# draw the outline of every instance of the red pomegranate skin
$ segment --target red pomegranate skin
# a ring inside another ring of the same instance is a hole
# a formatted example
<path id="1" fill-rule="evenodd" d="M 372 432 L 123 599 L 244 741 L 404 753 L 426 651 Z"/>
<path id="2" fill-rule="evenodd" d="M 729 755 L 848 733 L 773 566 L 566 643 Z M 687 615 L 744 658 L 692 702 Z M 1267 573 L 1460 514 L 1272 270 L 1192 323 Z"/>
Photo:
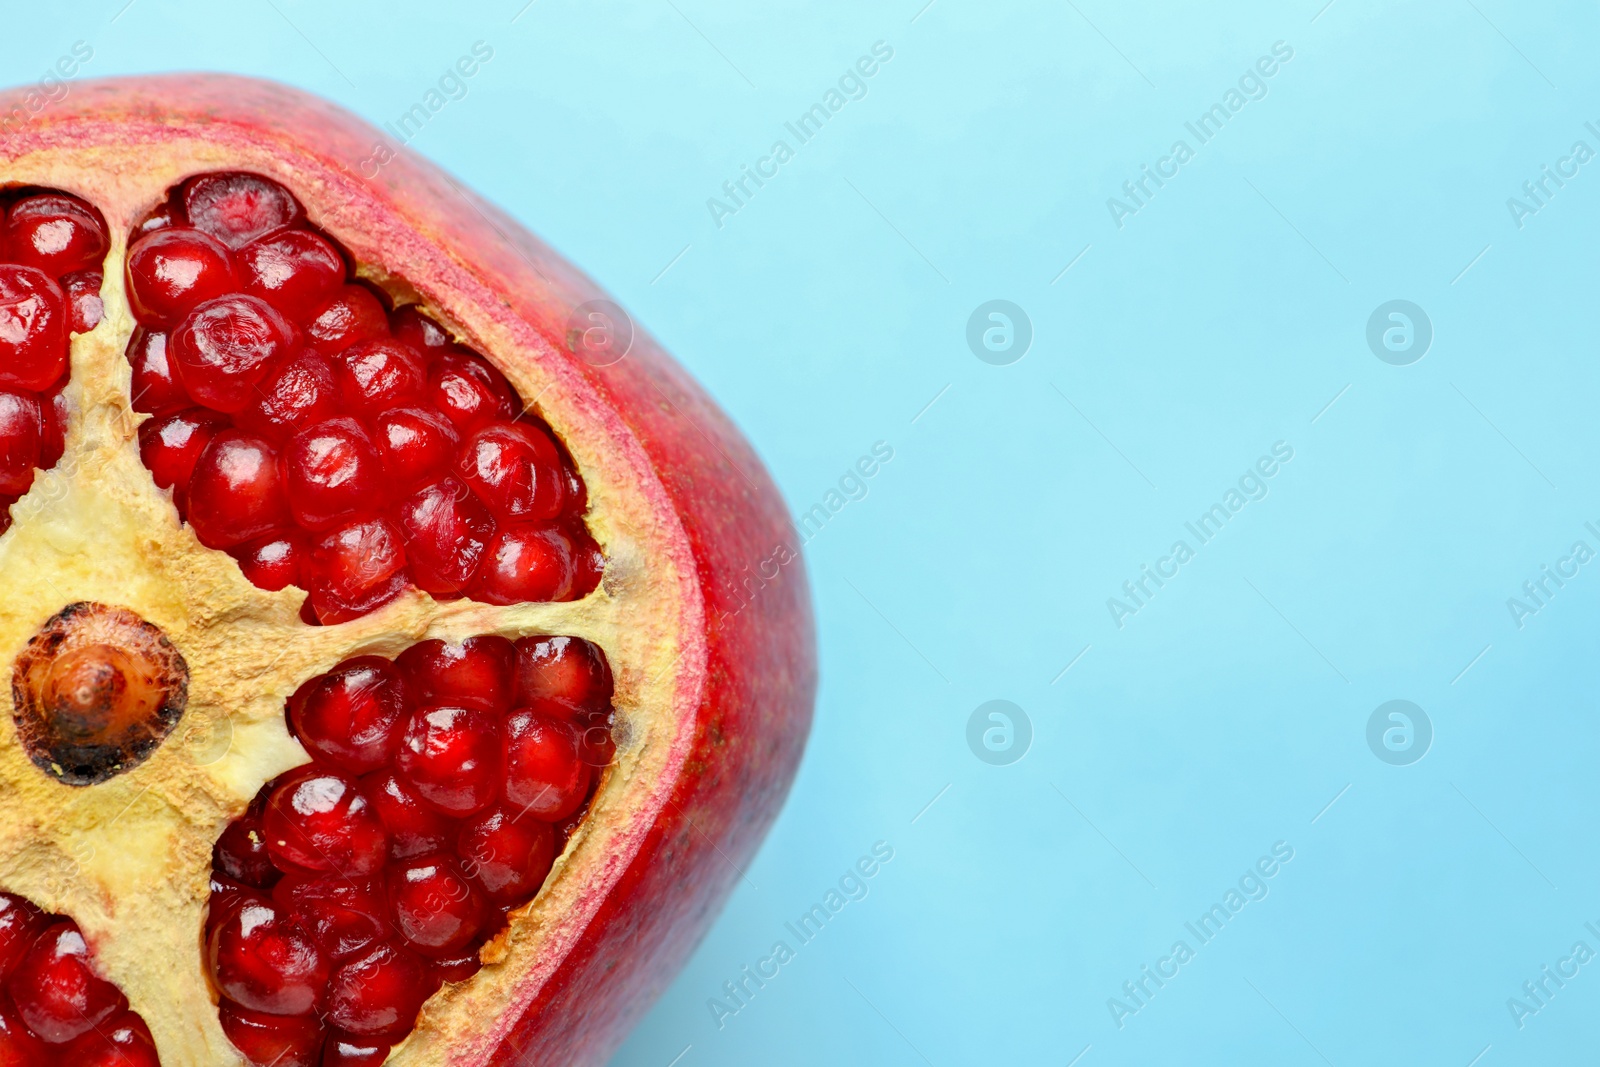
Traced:
<path id="1" fill-rule="evenodd" d="M 85 166 L 98 145 L 149 145 L 155 158 L 176 156 L 203 134 L 210 159 L 191 170 L 255 169 L 287 184 L 360 261 L 392 264 L 449 305 L 471 305 L 494 322 L 494 353 L 535 353 L 561 391 L 584 398 L 585 420 L 611 442 L 608 459 L 637 472 L 660 517 L 679 526 L 671 535 L 684 586 L 678 722 L 667 777 L 630 817 L 643 822 L 603 884 L 586 888 L 575 906 L 588 913 L 577 934 L 548 948 L 555 956 L 530 973 L 489 1031 L 452 1050 L 451 1063 L 465 1066 L 603 1063 L 675 974 L 705 933 L 779 810 L 794 776 L 810 723 L 816 684 L 814 624 L 804 563 L 781 497 L 750 445 L 704 391 L 640 328 L 625 359 L 596 368 L 571 352 L 565 335 L 572 311 L 606 294 L 500 209 L 475 197 L 433 164 L 391 146 L 377 130 L 329 102 L 275 83 L 226 75 L 185 74 L 87 81 L 7 134 L 0 157 L 70 149 Z M 0 94 L 0 113 L 22 100 L 16 91 Z"/>

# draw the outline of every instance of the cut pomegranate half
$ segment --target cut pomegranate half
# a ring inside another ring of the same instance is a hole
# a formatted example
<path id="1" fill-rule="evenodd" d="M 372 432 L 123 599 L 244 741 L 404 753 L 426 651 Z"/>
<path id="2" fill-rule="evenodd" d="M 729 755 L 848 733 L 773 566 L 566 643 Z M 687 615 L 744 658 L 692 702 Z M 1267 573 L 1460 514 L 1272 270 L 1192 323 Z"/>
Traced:
<path id="1" fill-rule="evenodd" d="M 804 745 L 816 677 L 809 602 L 796 536 L 770 479 L 731 423 L 642 330 L 604 367 L 572 347 L 600 290 L 511 221 L 426 163 L 402 154 L 370 174 L 377 132 L 321 101 L 272 84 L 218 75 L 84 82 L 0 143 L 0 511 L 0 640 L 13 650 L 12 742 L 0 746 L 0 889 L 78 923 L 104 986 L 88 982 L 68 925 L 41 925 L 55 956 L 16 963 L 0 937 L 0 1061 L 38 1062 L 34 1041 L 60 1045 L 50 1063 L 179 1067 L 602 1063 L 701 938 L 780 806 Z M 81 1034 L 54 995 L 70 984 L 97 1028 Z"/>

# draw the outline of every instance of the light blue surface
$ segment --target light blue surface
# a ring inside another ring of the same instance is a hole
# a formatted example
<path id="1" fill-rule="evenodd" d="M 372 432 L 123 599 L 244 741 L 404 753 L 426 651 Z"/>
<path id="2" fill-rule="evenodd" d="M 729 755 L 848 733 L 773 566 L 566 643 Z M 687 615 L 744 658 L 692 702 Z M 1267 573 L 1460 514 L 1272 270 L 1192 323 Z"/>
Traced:
<path id="1" fill-rule="evenodd" d="M 1519 1028 L 1506 1002 L 1600 928 L 1594 646 L 1600 563 L 1589 563 L 1519 629 L 1506 602 L 1580 540 L 1600 551 L 1595 300 L 1600 159 L 1587 164 L 1519 227 L 1506 201 L 1581 140 L 1600 152 L 1599 16 L 1589 4 L 1467 0 L 1399 6 L 1371 0 L 1189 4 L 671 2 L 394 5 L 255 0 L 234 4 L 110 0 L 6 13 L 4 83 L 34 79 L 81 38 L 95 48 L 84 75 L 205 67 L 273 76 L 328 95 L 379 123 L 401 114 L 479 39 L 495 56 L 413 142 L 585 267 L 701 379 L 756 443 L 796 512 L 811 508 L 880 440 L 894 455 L 807 545 L 821 631 L 823 681 L 815 729 L 791 802 L 711 935 L 616 1060 L 631 1067 L 767 1064 L 1552 1064 L 1591 1054 L 1600 1026 L 1600 961 L 1584 967 Z M 1397 367 L 1368 350 L 1367 317 L 1393 298 L 1420 304 L 1435 332 L 1424 359 Z M 1025 359 L 993 366 L 967 348 L 967 317 L 992 298 L 1021 305 L 1034 331 Z M 1425 759 L 1397 767 L 1367 747 L 1368 716 L 1395 698 L 1421 706 L 1435 733 Z M 993 698 L 1021 706 L 1034 735 L 1023 760 L 995 767 L 968 749 L 968 716 Z M 894 54 L 806 145 L 784 130 L 880 40 Z M 785 930 L 881 840 L 894 855 L 807 945 Z M 1186 929 L 1280 841 L 1294 853 L 1208 945 Z M 1279 442 L 1294 453 L 1207 545 L 1185 529 Z M 781 137 L 795 155 L 719 229 L 706 202 Z M 1278 43 L 1292 51 L 1207 144 L 1185 129 Z M 1195 555 L 1119 629 L 1106 602 L 1182 538 Z M 1106 202 L 1181 138 L 1194 153 L 1119 229 Z M 796 955 L 720 1028 L 707 1002 L 783 939 Z M 1107 1002 L 1183 939 L 1194 954 L 1120 1029 Z"/>

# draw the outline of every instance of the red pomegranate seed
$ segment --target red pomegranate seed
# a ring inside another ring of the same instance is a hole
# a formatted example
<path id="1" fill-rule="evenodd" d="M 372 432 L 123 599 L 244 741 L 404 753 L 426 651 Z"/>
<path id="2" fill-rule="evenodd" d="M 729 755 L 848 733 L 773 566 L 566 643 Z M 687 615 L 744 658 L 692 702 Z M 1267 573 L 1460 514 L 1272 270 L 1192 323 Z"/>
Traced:
<path id="1" fill-rule="evenodd" d="M 0 1067 L 44 1067 L 52 1062 L 52 1056 L 46 1045 L 33 1035 L 14 1013 L 14 1009 L 8 1004 L 0 1003 Z"/>
<path id="2" fill-rule="evenodd" d="M 386 1042 L 337 1033 L 329 1035 L 320 1067 L 379 1067 L 386 1062 L 391 1045 Z"/>
<path id="3" fill-rule="evenodd" d="M 501 751 L 498 725 L 492 715 L 478 709 L 449 706 L 423 706 L 411 713 L 396 765 L 423 800 L 443 813 L 459 818 L 478 813 L 493 803 L 500 787 Z"/>
<path id="4" fill-rule="evenodd" d="M 463 352 L 441 354 L 432 365 L 429 374 L 429 402 L 443 413 L 461 433 L 468 433 L 495 419 L 509 420 L 517 414 L 520 407 L 509 385 L 500 373 L 479 357 Z"/>
<path id="5" fill-rule="evenodd" d="M 580 756 L 587 765 L 598 770 L 610 765 L 614 760 L 616 748 L 611 719 L 611 711 L 581 712 L 574 723 L 581 732 Z"/>
<path id="6" fill-rule="evenodd" d="M 132 407 L 134 411 L 159 415 L 192 405 L 193 401 L 176 380 L 168 359 L 166 334 L 140 326 L 135 329 L 127 349 L 127 357 L 132 368 Z"/>
<path id="7" fill-rule="evenodd" d="M 269 854 L 281 869 L 336 873 L 351 878 L 374 875 L 381 869 L 388 849 L 387 832 L 353 778 L 312 764 L 288 772 L 277 781 L 268 797 L 261 824 Z"/>
<path id="8" fill-rule="evenodd" d="M 454 823 L 425 802 L 410 783 L 393 771 L 383 770 L 363 778 L 361 784 L 388 832 L 390 843 L 390 859 L 403 860 L 447 849 L 451 845 L 455 832 Z"/>
<path id="9" fill-rule="evenodd" d="M 598 769 L 611 765 L 615 752 L 615 743 L 612 734 L 612 713 L 610 709 L 593 711 L 579 710 L 564 702 L 546 698 L 536 698 L 527 704 L 527 709 L 570 722 L 580 734 L 579 757 L 589 766 Z"/>
<path id="10" fill-rule="evenodd" d="M 37 268 L 0 262 L 0 387 L 40 391 L 55 382 L 66 369 L 68 353 L 68 312 L 65 294 L 57 283 Z"/>
<path id="11" fill-rule="evenodd" d="M 558 822 L 577 810 L 586 798 L 593 771 L 580 755 L 581 736 L 573 723 L 530 709 L 520 709 L 507 718 L 505 725 L 505 800 L 516 810 L 549 822 Z"/>
<path id="12" fill-rule="evenodd" d="M 390 317 L 390 326 L 394 337 L 427 356 L 441 355 L 453 346 L 452 339 L 440 324 L 420 311 L 416 304 L 396 308 Z"/>
<path id="13" fill-rule="evenodd" d="M 225 915 L 250 888 L 219 873 L 214 869 L 209 878 L 209 890 L 211 894 L 211 901 L 205 917 L 205 930 L 207 935 L 219 925 Z"/>
<path id="14" fill-rule="evenodd" d="M 287 525 L 290 520 L 276 453 L 268 441 L 236 430 L 226 430 L 214 437 L 195 464 L 188 491 L 186 517 L 201 542 L 211 548 L 227 548 L 254 539 Z"/>
<path id="15" fill-rule="evenodd" d="M 411 1030 L 422 1004 L 438 987 L 421 958 L 389 942 L 384 942 L 334 968 L 328 990 L 325 1018 L 328 1023 L 342 1031 L 363 1037 L 400 1038 Z"/>
<path id="16" fill-rule="evenodd" d="M 306 321 L 329 301 L 345 279 L 346 269 L 343 258 L 325 238 L 306 231 L 292 230 L 253 242 L 238 252 L 239 271 L 245 292 L 262 298 L 292 320 Z"/>
<path id="17" fill-rule="evenodd" d="M 314 315 L 307 330 L 310 345 L 326 355 L 335 355 L 356 343 L 383 337 L 387 332 L 387 318 L 382 304 L 372 292 L 361 285 L 347 284 L 342 286 L 336 295 Z"/>
<path id="18" fill-rule="evenodd" d="M 491 635 L 469 637 L 457 645 L 438 640 L 424 641 L 410 647 L 397 658 L 396 665 L 404 672 L 412 699 L 419 703 L 452 704 L 475 707 L 497 714 L 504 714 L 512 708 L 515 649 L 509 639 Z"/>
<path id="19" fill-rule="evenodd" d="M 300 613 L 302 621 L 315 625 L 334 625 L 361 617 L 398 598 L 407 588 L 404 574 L 398 574 L 373 587 L 356 599 L 342 598 L 323 588 L 313 588 Z"/>
<path id="20" fill-rule="evenodd" d="M 39 400 L 34 394 L 0 390 L 0 494 L 19 497 L 30 488 L 35 476 L 35 467 L 39 465 L 42 428 Z"/>
<path id="21" fill-rule="evenodd" d="M 249 812 L 229 824 L 214 844 L 212 856 L 213 869 L 232 881 L 255 889 L 268 890 L 279 881 L 281 873 L 274 865 L 266 845 L 257 804 L 253 803 Z"/>
<path id="22" fill-rule="evenodd" d="M 101 294 L 103 275 L 100 270 L 87 270 L 66 275 L 60 280 L 69 304 L 69 327 L 71 332 L 86 333 L 97 327 L 103 318 L 104 306 Z"/>
<path id="23" fill-rule="evenodd" d="M 219 921 L 211 928 L 207 941 L 207 963 L 211 977 L 223 995 L 244 1008 L 273 1015 L 306 1015 L 315 1010 L 328 981 L 328 963 L 317 946 L 281 907 L 264 895 L 245 892 L 229 903 Z"/>
<path id="24" fill-rule="evenodd" d="M 161 488 L 175 488 L 180 498 L 186 491 L 199 458 L 215 436 L 227 428 L 227 418 L 203 408 L 190 408 L 154 418 L 141 424 L 138 431 L 141 460 L 152 475 L 156 485 Z"/>
<path id="25" fill-rule="evenodd" d="M 76 1067 L 159 1067 L 160 1062 L 153 1039 L 144 1021 L 133 1012 L 125 1012 L 109 1022 L 80 1036 L 64 1048 L 59 1062 Z"/>
<path id="26" fill-rule="evenodd" d="M 460 954 L 476 941 L 484 932 L 489 913 L 482 894 L 460 871 L 449 857 L 436 854 L 396 864 L 390 868 L 386 881 L 390 913 L 398 930 L 411 949 L 425 956 L 443 958 Z"/>
<path id="27" fill-rule="evenodd" d="M 586 485 L 577 473 L 570 457 L 563 447 L 563 473 L 565 481 L 564 510 L 568 515 L 580 515 L 585 512 L 587 505 L 587 492 Z"/>
<path id="28" fill-rule="evenodd" d="M 17 963 L 6 985 L 19 1016 L 32 1033 L 50 1044 L 60 1044 L 73 1040 L 128 1009 L 127 1000 L 116 987 L 97 975 L 90 964 L 87 944 L 75 923 L 59 919 L 50 925 Z"/>
<path id="29" fill-rule="evenodd" d="M 224 999 L 220 1006 L 220 1020 L 223 1031 L 251 1067 L 319 1067 L 324 1036 L 321 1024 L 315 1016 L 272 1014 L 252 1011 Z"/>
<path id="30" fill-rule="evenodd" d="M 374 512 L 383 501 L 381 463 L 368 434 L 355 419 L 346 417 L 329 420 L 301 430 L 285 444 L 282 456 L 291 511 L 302 526 L 312 530 L 323 530 L 359 514 Z"/>
<path id="31" fill-rule="evenodd" d="M 273 899 L 294 917 L 302 929 L 309 933 L 328 959 L 338 962 L 381 940 L 388 930 L 380 879 L 349 879 L 342 875 L 291 875 L 279 882 L 273 892 Z"/>
<path id="32" fill-rule="evenodd" d="M 464 592 L 483 557 L 494 528 L 493 519 L 464 485 L 451 477 L 417 492 L 398 505 L 396 519 L 406 539 L 412 579 L 419 588 L 437 596 L 457 596 Z"/>
<path id="33" fill-rule="evenodd" d="M 322 623 L 331 624 L 355 618 L 394 598 L 404 589 L 406 555 L 399 532 L 385 520 L 372 518 L 341 527 L 323 535 L 313 543 L 306 571 L 313 611 Z"/>
<path id="34" fill-rule="evenodd" d="M 197 402 L 220 412 L 239 412 L 249 404 L 254 390 L 275 360 L 286 354 L 294 339 L 294 327 L 266 302 L 254 296 L 232 294 L 208 301 L 194 308 L 169 338 L 169 357 L 177 379 Z"/>
<path id="35" fill-rule="evenodd" d="M 204 233 L 188 227 L 174 227 L 155 231 L 138 239 L 128 253 L 126 272 L 127 297 L 135 319 L 141 324 L 168 331 L 176 326 L 192 308 L 237 289 L 237 276 L 231 255 L 221 243 Z"/>
<path id="36" fill-rule="evenodd" d="M 374 441 L 380 453 L 386 477 L 396 493 L 407 493 L 434 482 L 447 474 L 454 461 L 458 437 L 452 424 L 438 413 L 416 408 L 402 408 L 380 414 L 374 420 Z"/>
<path id="37" fill-rule="evenodd" d="M 40 397 L 41 433 L 39 467 L 44 470 L 54 467 L 64 454 L 65 442 L 70 413 L 64 390 L 67 383 L 65 378 Z"/>
<path id="38" fill-rule="evenodd" d="M 569 537 L 558 528 L 519 525 L 502 529 L 490 542 L 485 559 L 470 590 L 472 599 L 499 605 L 536 601 L 564 601 L 572 598 L 574 586 L 574 547 Z"/>
<path id="39" fill-rule="evenodd" d="M 38 268 L 54 279 L 70 273 L 99 267 L 109 246 L 107 230 L 99 211 L 75 197 L 51 193 L 24 197 L 13 204 L 5 220 L 3 238 L 6 257 L 14 262 Z"/>
<path id="40" fill-rule="evenodd" d="M 144 217 L 134 228 L 133 238 L 159 230 L 183 224 L 182 207 L 174 205 L 170 200 L 160 204 Z"/>
<path id="41" fill-rule="evenodd" d="M 482 967 L 480 949 L 475 949 L 461 955 L 444 959 L 430 960 L 432 973 L 445 982 L 462 982 L 476 974 Z"/>
<path id="42" fill-rule="evenodd" d="M 419 405 L 423 400 L 427 385 L 427 369 L 422 357 L 410 346 L 388 338 L 357 342 L 337 357 L 341 397 L 345 406 L 369 414 L 386 411 L 393 408 Z"/>
<path id="43" fill-rule="evenodd" d="M 255 388 L 247 404 L 237 417 L 239 427 L 280 443 L 298 431 L 338 415 L 339 406 L 333 365 L 328 358 L 312 350 L 304 350 L 279 360 L 270 367 Z"/>
<path id="44" fill-rule="evenodd" d="M 573 583 L 570 595 L 572 599 L 580 599 L 592 593 L 600 584 L 604 575 L 605 559 L 604 552 L 580 523 L 566 527 L 569 538 L 573 544 Z"/>
<path id="45" fill-rule="evenodd" d="M 304 542 L 294 535 L 269 535 L 268 537 L 229 549 L 229 553 L 238 563 L 247 580 L 257 587 L 269 591 L 278 591 L 292 585 L 304 587 L 304 580 L 302 572 L 309 551 Z"/>
<path id="46" fill-rule="evenodd" d="M 515 701 L 520 706 L 545 698 L 559 701 L 574 709 L 584 711 L 600 711 L 609 708 L 613 695 L 613 679 L 604 655 L 596 645 L 582 638 L 567 636 L 538 636 L 522 638 L 515 642 L 516 656 L 516 682 Z"/>
<path id="47" fill-rule="evenodd" d="M 555 834 L 550 824 L 530 816 L 518 817 L 518 811 L 501 807 L 481 814 L 463 827 L 456 850 L 462 871 L 480 887 L 491 902 L 502 907 L 514 906 L 532 897 L 548 876 L 555 854 Z"/>
<path id="48" fill-rule="evenodd" d="M 506 521 L 548 521 L 561 513 L 564 501 L 566 477 L 558 449 L 546 430 L 528 423 L 495 424 L 477 430 L 463 442 L 455 465 L 458 475 L 499 520 Z"/>
<path id="49" fill-rule="evenodd" d="M 12 894 L 0 892 L 0 979 L 9 974 L 34 941 L 45 924 L 44 914 L 35 905 L 23 898 Z"/>
<path id="50" fill-rule="evenodd" d="M 258 175 L 246 173 L 224 173 L 198 176 L 186 183 L 182 194 L 185 211 L 190 224 L 236 250 L 264 236 L 299 223 L 303 217 L 303 209 L 290 192 L 278 183 Z"/>
<path id="51" fill-rule="evenodd" d="M 405 683 L 395 664 L 378 656 L 364 656 L 345 661 L 334 669 L 302 685 L 288 701 L 287 716 L 290 729 L 313 758 L 354 775 L 366 774 L 388 764 L 398 751 L 407 713 Z"/>

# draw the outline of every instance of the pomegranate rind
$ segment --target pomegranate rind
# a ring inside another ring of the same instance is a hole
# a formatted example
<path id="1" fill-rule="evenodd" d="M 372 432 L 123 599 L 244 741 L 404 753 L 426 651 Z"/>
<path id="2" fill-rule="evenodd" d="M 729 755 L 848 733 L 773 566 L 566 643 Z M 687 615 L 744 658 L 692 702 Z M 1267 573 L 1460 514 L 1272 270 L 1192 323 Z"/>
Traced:
<path id="1" fill-rule="evenodd" d="M 598 367 L 573 353 L 567 325 L 576 308 L 605 294 L 501 211 L 480 201 L 431 164 L 387 147 L 379 132 L 325 101 L 273 83 L 220 75 L 180 75 L 75 83 L 73 93 L 10 133 L 0 148 L 0 181 L 53 186 L 80 195 L 104 212 L 114 240 L 105 275 L 119 280 L 128 231 L 171 187 L 199 172 L 246 169 L 277 179 L 300 197 L 312 222 L 344 242 L 372 281 L 419 300 L 500 367 L 563 439 L 590 491 L 590 526 L 609 556 L 602 589 L 573 605 L 439 605 L 414 592 L 367 617 L 310 637 L 294 627 L 299 594 L 254 590 L 237 574 L 214 570 L 156 490 L 134 484 L 138 460 L 125 371 L 111 370 L 134 325 L 117 281 L 107 284 L 106 320 L 73 343 L 73 430 L 80 439 L 74 472 L 116 471 L 104 496 L 149 527 L 143 545 L 167 583 L 147 597 L 105 595 L 119 581 L 105 570 L 57 571 L 65 596 L 129 603 L 167 632 L 195 668 L 188 720 L 204 725 L 227 713 L 251 754 L 201 763 L 188 746 L 167 744 L 144 765 L 108 784 L 101 806 L 135 803 L 141 784 L 176 811 L 136 825 L 136 832 L 166 834 L 165 887 L 88 863 L 57 862 L 74 845 L 52 827 L 62 802 L 0 756 L 0 804 L 27 814 L 0 835 L 0 881 L 80 918 L 100 957 L 150 1023 L 167 1065 L 231 1062 L 194 961 L 164 958 L 178 925 L 193 956 L 210 843 L 265 779 L 304 759 L 267 711 L 302 681 L 355 649 L 393 655 L 415 640 L 486 632 L 579 633 L 604 647 L 617 673 L 618 755 L 592 808 L 538 896 L 485 951 L 483 972 L 436 995 L 391 1064 L 602 1063 L 698 943 L 776 814 L 794 776 L 812 713 L 816 679 L 813 621 L 799 542 L 770 476 L 733 424 L 652 339 L 637 329 L 626 358 Z M 85 515 L 55 505 L 62 479 L 40 478 L 0 546 L 0 572 L 20 585 Z M 49 598 L 32 588 L 0 617 L 0 641 L 16 644 L 29 611 L 34 629 Z M 276 661 L 239 646 L 246 633 L 290 646 Z M 173 820 L 195 825 L 205 853 L 172 828 Z M 243 699 L 230 714 L 202 689 Z M 112 440 L 115 415 L 128 416 L 122 441 Z"/>

